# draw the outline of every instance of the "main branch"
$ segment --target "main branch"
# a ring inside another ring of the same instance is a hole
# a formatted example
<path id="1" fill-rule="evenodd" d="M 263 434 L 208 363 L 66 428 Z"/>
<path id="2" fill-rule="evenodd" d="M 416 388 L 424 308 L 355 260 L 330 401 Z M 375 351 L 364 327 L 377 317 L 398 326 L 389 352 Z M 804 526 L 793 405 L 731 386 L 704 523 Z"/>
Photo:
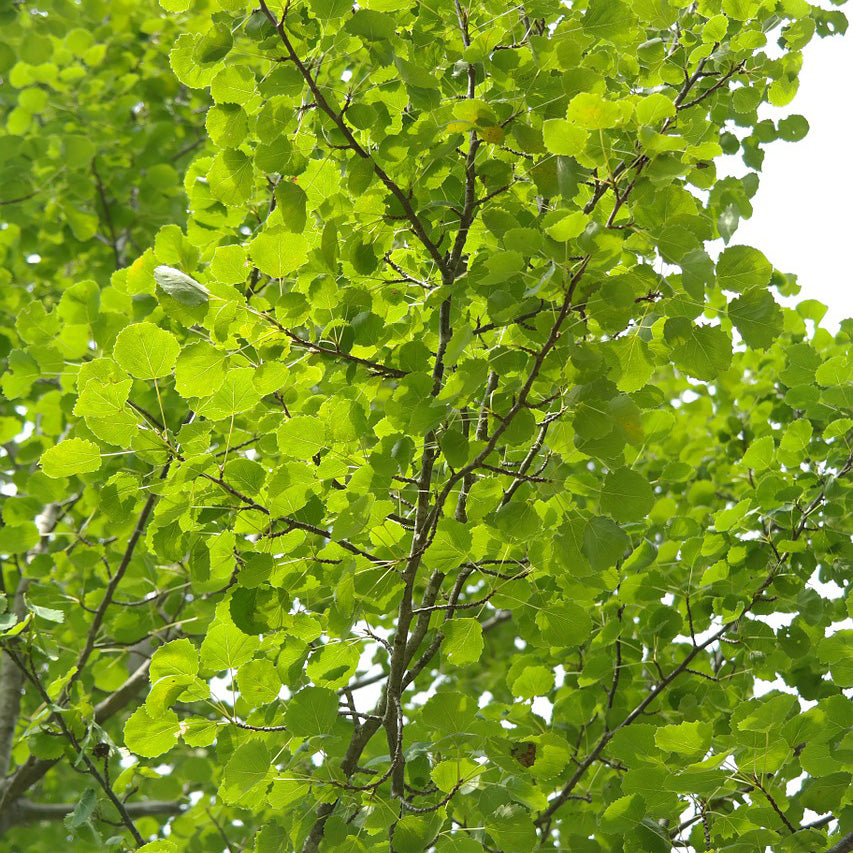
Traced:
<path id="1" fill-rule="evenodd" d="M 340 113 L 333 109 L 306 65 L 299 57 L 284 26 L 285 18 L 277 20 L 264 1 L 260 0 L 260 9 L 276 29 L 289 58 L 303 76 L 314 98 L 315 104 L 331 119 L 347 141 L 348 147 L 361 157 L 370 162 L 375 173 L 400 204 L 413 232 L 424 246 L 442 273 L 446 265 L 437 245 L 433 242 L 412 205 L 408 195 L 385 171 L 358 141 Z"/>

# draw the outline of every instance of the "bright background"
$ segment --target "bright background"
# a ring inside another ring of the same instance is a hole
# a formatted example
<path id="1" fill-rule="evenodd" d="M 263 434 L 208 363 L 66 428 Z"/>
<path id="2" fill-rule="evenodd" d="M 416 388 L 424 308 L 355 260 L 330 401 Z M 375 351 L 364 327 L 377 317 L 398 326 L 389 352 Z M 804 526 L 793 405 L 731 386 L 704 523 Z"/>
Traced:
<path id="1" fill-rule="evenodd" d="M 767 145 L 759 189 L 752 201 L 754 212 L 750 220 L 742 220 L 730 243 L 759 247 L 778 270 L 796 274 L 802 290 L 796 300 L 815 298 L 830 308 L 821 324 L 834 334 L 842 318 L 853 317 L 853 277 L 851 255 L 853 243 L 853 97 L 849 92 L 853 75 L 853 23 L 845 37 L 814 38 L 805 48 L 798 95 L 786 108 L 765 107 L 760 116 L 776 120 L 792 113 L 803 114 L 811 126 L 806 138 L 795 144 L 779 140 Z M 738 157 L 724 167 L 726 174 L 743 175 L 747 170 Z"/>
<path id="2" fill-rule="evenodd" d="M 853 248 L 853 173 L 849 152 L 853 152 L 853 99 L 846 88 L 853 79 L 853 25 L 844 37 L 815 38 L 805 49 L 798 94 L 786 108 L 765 107 L 760 116 L 776 120 L 794 112 L 806 116 L 811 129 L 804 139 L 794 144 L 779 140 L 766 146 L 759 188 L 752 200 L 754 212 L 750 219 L 742 221 L 730 242 L 759 247 L 778 270 L 796 274 L 802 291 L 793 301 L 816 299 L 829 307 L 821 325 L 834 334 L 842 318 L 853 317 L 853 275 L 849 249 Z M 808 583 L 823 595 L 834 598 L 844 593 L 836 584 L 821 584 L 815 575 Z M 757 696 L 774 689 L 793 692 L 780 678 L 772 682 L 757 682 L 755 690 Z M 743 175 L 747 171 L 741 160 L 733 157 L 717 174 Z M 852 626 L 849 619 L 831 626 L 827 634 Z M 790 796 L 801 786 L 802 776 L 786 785 Z M 807 809 L 803 822 L 818 819 L 818 815 Z M 803 711 L 814 704 L 801 700 Z M 776 620 L 766 619 L 774 627 L 778 627 Z"/>

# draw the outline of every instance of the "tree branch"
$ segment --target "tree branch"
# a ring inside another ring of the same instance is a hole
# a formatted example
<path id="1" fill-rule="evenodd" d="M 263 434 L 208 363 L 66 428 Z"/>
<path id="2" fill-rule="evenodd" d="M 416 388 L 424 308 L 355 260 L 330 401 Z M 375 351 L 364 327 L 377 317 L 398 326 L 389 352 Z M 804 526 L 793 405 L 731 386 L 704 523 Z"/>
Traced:
<path id="1" fill-rule="evenodd" d="M 4 818 L 6 810 L 12 807 L 17 799 L 26 791 L 42 779 L 51 768 L 62 759 L 40 759 L 30 756 L 25 763 L 18 768 L 13 776 L 4 783 L 0 800 L 0 823 Z M 92 718 L 96 724 L 101 724 L 125 707 L 136 697 L 140 689 L 147 683 L 150 661 L 145 660 L 120 687 L 95 706 Z"/>
<path id="2" fill-rule="evenodd" d="M 75 809 L 76 803 L 41 803 L 22 798 L 13 803 L 4 813 L 0 822 L 0 834 L 15 825 L 40 821 L 55 821 L 62 820 Z M 160 816 L 174 816 L 183 812 L 185 806 L 177 801 L 164 801 L 153 800 L 137 803 L 128 803 L 123 806 L 132 819 Z"/>
<path id="3" fill-rule="evenodd" d="M 688 671 L 689 665 L 699 653 L 717 641 L 736 626 L 761 598 L 762 594 L 772 581 L 778 567 L 777 563 L 770 571 L 758 590 L 753 594 L 750 602 L 739 616 L 724 625 L 701 644 L 694 645 L 679 665 L 657 683 L 640 703 L 628 714 L 618 726 L 605 730 L 592 750 L 544 811 L 539 814 L 535 821 L 538 826 L 547 828 L 554 814 L 560 806 L 568 800 L 569 795 L 590 767 L 598 758 L 616 732 L 634 723 L 665 689 L 682 674 Z"/>
<path id="4" fill-rule="evenodd" d="M 20 712 L 20 706 L 24 681 L 24 675 L 4 649 L 0 653 L 0 779 L 6 776 L 9 771 L 16 727 Z M 48 536 L 55 528 L 71 504 L 67 502 L 64 506 L 57 501 L 47 505 L 38 520 L 41 537 L 39 544 L 28 553 L 24 562 L 26 566 L 35 555 L 46 552 L 49 541 Z M 22 575 L 19 579 L 11 609 L 18 621 L 24 620 L 27 612 L 25 595 L 29 586 L 29 579 Z M 79 494 L 73 501 L 79 499 Z"/>
<path id="5" fill-rule="evenodd" d="M 102 775 L 91 759 L 61 712 L 53 711 L 51 717 L 69 743 L 86 766 L 86 770 L 94 779 L 118 812 L 122 822 L 132 835 L 137 847 L 143 846 L 144 841 L 127 809 L 126 805 L 114 792 L 107 776 Z M 16 664 L 33 685 L 44 703 L 50 708 L 53 704 L 50 697 L 34 672 L 28 670 L 21 659 L 13 651 L 9 652 Z"/>
<path id="6" fill-rule="evenodd" d="M 92 158 L 91 169 L 96 182 L 98 194 L 104 213 L 104 221 L 110 234 L 110 238 L 109 243 L 113 251 L 115 267 L 117 271 L 122 265 L 121 255 L 118 246 L 118 236 L 117 236 L 107 200 L 105 187 L 97 170 L 95 158 Z"/>
<path id="7" fill-rule="evenodd" d="M 365 367 L 372 372 L 388 378 L 402 378 L 408 375 L 407 371 L 377 362 L 355 356 L 341 350 L 324 347 L 303 338 L 275 321 L 275 325 L 295 343 L 312 352 L 328 357 L 345 360 Z"/>
<path id="8" fill-rule="evenodd" d="M 348 146 L 359 156 L 371 162 L 375 173 L 401 205 L 413 231 L 439 268 L 444 272 L 445 262 L 437 246 L 430 238 L 423 224 L 412 206 L 409 196 L 389 176 L 370 154 L 357 140 L 341 115 L 332 108 L 307 67 L 296 52 L 284 26 L 284 15 L 279 22 L 269 9 L 264 0 L 260 0 L 259 6 L 261 10 L 277 31 L 290 59 L 302 75 L 310 89 L 317 105 L 332 121 L 345 138 Z"/>
<path id="9" fill-rule="evenodd" d="M 96 611 L 88 632 L 84 646 L 78 656 L 74 670 L 56 703 L 62 705 L 67 703 L 72 686 L 80 676 L 94 648 L 95 642 L 107 611 L 131 561 L 137 544 L 143 532 L 157 498 L 155 492 L 150 492 L 144 504 L 119 565 L 117 569 L 110 579 L 103 597 Z M 167 462 L 160 475 L 161 480 L 167 476 L 171 462 Z"/>
<path id="10" fill-rule="evenodd" d="M 20 708 L 24 679 L 24 675 L 4 648 L 0 656 L 0 778 L 4 777 L 9 770 L 17 723 L 20 713 Z M 30 582 L 22 576 L 19 581 L 13 604 L 12 611 L 20 622 L 25 616 L 26 610 L 24 595 Z"/>
<path id="11" fill-rule="evenodd" d="M 493 432 L 486 445 L 473 460 L 450 476 L 438 496 L 433 514 L 433 530 L 441 514 L 442 508 L 455 484 L 467 474 L 475 471 L 488 457 L 494 451 L 500 437 L 509 427 L 516 414 L 525 407 L 531 391 L 546 358 L 555 345 L 559 337 L 563 323 L 571 309 L 575 289 L 585 271 L 590 259 L 588 254 L 579 264 L 571 278 L 562 303 L 547 339 L 535 357 L 527 378 L 516 398 L 515 402 Z"/>
<path id="12" fill-rule="evenodd" d="M 826 853 L 851 853 L 853 850 L 853 832 L 850 832 L 843 837 L 835 844 L 826 851 Z"/>

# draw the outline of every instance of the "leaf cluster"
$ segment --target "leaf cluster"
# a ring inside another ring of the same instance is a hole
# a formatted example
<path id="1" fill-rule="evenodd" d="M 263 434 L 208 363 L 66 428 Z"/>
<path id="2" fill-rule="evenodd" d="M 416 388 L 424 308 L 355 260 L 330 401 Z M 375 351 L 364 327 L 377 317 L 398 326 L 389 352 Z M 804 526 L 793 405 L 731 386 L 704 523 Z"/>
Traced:
<path id="1" fill-rule="evenodd" d="M 162 853 L 231 850 L 365 853 L 726 850 L 842 850 L 853 827 L 851 796 L 850 535 L 843 521 L 853 509 L 853 324 L 829 334 L 818 303 L 781 304 L 799 288 L 758 249 L 731 242 L 739 220 L 750 216 L 765 144 L 804 136 L 805 118 L 760 119 L 761 105 L 785 106 L 795 96 L 803 46 L 846 27 L 843 13 L 791 0 L 592 0 L 572 5 L 329 0 L 103 3 L 51 1 L 38 16 L 23 7 L 4 12 L 0 209 L 1 479 L 0 830 L 28 852 L 105 844 Z M 741 179 L 717 177 L 715 161 L 737 153 L 748 171 Z"/>

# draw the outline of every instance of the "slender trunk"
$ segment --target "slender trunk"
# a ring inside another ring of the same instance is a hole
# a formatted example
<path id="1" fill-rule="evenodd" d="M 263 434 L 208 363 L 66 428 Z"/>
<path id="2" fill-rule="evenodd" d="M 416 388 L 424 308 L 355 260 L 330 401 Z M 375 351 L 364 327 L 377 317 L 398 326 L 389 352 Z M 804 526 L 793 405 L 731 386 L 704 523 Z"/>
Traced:
<path id="1" fill-rule="evenodd" d="M 6 776 L 9 771 L 17 721 L 19 716 L 24 675 L 4 650 L 0 655 L 0 779 Z M 29 585 L 27 578 L 22 578 L 18 585 L 11 611 L 20 619 L 24 618 L 26 611 L 24 595 Z"/>

